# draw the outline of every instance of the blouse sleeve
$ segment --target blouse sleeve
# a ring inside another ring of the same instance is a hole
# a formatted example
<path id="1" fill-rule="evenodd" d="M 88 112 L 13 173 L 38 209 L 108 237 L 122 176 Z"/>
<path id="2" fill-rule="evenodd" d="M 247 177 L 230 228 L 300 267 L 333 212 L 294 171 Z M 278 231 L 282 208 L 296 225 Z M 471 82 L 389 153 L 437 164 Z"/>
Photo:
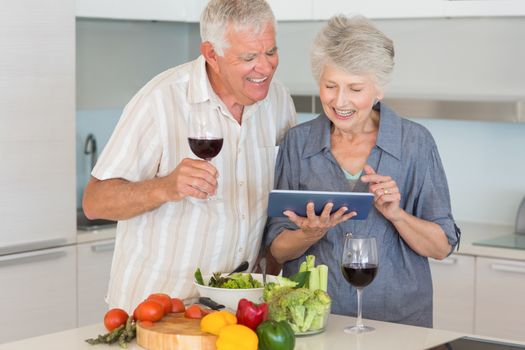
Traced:
<path id="1" fill-rule="evenodd" d="M 451 253 L 459 242 L 459 230 L 455 224 L 452 214 L 449 190 L 445 172 L 435 143 L 431 150 L 430 160 L 428 165 L 419 197 L 417 202 L 415 215 L 419 218 L 433 222 L 441 226 L 447 237 L 449 243 L 452 247 Z"/>

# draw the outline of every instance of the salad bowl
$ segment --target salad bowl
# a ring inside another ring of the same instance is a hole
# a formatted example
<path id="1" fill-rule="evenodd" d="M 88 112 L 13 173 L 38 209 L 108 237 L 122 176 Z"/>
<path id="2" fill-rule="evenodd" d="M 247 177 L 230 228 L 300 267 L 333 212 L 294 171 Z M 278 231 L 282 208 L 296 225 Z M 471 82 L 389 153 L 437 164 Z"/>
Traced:
<path id="1" fill-rule="evenodd" d="M 213 275 L 203 275 L 203 280 L 205 285 L 198 284 L 195 280 L 193 282 L 198 292 L 200 297 L 207 297 L 233 311 L 237 311 L 237 306 L 240 299 L 244 298 L 258 304 L 263 302 L 263 292 L 264 288 L 263 283 L 263 274 L 251 273 L 252 279 L 259 281 L 262 287 L 254 288 L 243 288 L 237 289 L 213 287 L 208 285 L 210 280 Z M 270 275 L 266 275 L 267 282 L 275 282 L 275 276 Z M 226 277 L 226 274 L 221 275 Z"/>

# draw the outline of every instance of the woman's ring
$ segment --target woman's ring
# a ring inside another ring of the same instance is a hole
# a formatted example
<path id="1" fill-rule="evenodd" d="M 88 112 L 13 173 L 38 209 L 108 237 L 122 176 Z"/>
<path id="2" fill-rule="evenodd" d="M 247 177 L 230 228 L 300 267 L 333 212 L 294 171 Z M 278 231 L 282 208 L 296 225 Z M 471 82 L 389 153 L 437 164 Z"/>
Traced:
<path id="1" fill-rule="evenodd" d="M 389 193 L 388 189 L 384 188 L 383 191 L 384 195 L 388 195 Z"/>

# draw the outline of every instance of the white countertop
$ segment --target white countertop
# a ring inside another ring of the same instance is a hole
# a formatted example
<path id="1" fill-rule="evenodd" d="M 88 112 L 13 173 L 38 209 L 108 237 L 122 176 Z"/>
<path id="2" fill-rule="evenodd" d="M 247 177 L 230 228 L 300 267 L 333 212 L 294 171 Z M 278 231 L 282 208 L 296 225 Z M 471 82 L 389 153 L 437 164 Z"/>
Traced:
<path id="1" fill-rule="evenodd" d="M 370 333 L 358 335 L 347 334 L 342 331 L 344 327 L 355 323 L 355 318 L 335 315 L 330 315 L 326 332 L 316 335 L 296 338 L 295 350 L 337 350 L 341 349 L 368 350 L 386 349 L 393 350 L 417 350 L 426 349 L 458 338 L 464 335 L 460 333 L 377 321 L 365 320 L 365 324 L 373 326 L 376 330 Z M 94 338 L 99 334 L 106 333 L 102 323 L 84 327 L 10 343 L 0 344 L 0 350 L 90 350 L 121 349 L 116 345 L 99 345 L 93 346 L 83 341 L 88 338 Z M 140 350 L 144 349 L 133 342 L 129 344 L 128 350 Z"/>
<path id="2" fill-rule="evenodd" d="M 489 257 L 507 259 L 521 260 L 525 261 L 525 250 L 481 246 L 473 245 L 473 242 L 486 239 L 509 235 L 514 233 L 514 227 L 509 225 L 501 225 L 480 223 L 464 222 L 458 222 L 458 225 L 462 231 L 462 235 L 459 250 L 455 254 Z M 77 231 L 77 243 L 85 243 L 114 238 L 116 233 L 116 227 L 91 231 Z"/>
<path id="3" fill-rule="evenodd" d="M 525 261 L 525 250 L 521 249 L 500 248 L 475 245 L 472 242 L 510 235 L 515 232 L 513 226 L 478 223 L 464 222 L 457 222 L 462 232 L 462 235 L 459 250 L 455 253 L 462 255 L 468 255 L 507 259 L 521 260 Z"/>
<path id="4" fill-rule="evenodd" d="M 82 243 L 86 243 L 115 238 L 116 234 L 116 227 L 107 228 L 98 230 L 87 231 L 81 230 L 77 230 L 77 243 L 81 244 Z"/>

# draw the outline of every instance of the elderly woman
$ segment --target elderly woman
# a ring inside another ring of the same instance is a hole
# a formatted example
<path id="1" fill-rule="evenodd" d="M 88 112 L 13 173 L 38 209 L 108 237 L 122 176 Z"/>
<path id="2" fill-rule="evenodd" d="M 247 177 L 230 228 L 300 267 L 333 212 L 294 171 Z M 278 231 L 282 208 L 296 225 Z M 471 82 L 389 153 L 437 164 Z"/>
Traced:
<path id="1" fill-rule="evenodd" d="M 336 16 L 328 21 L 316 38 L 311 57 L 312 72 L 317 81 L 324 113 L 313 120 L 290 129 L 281 144 L 276 165 L 275 187 L 279 189 L 369 192 L 374 193 L 374 207 L 365 221 L 349 220 L 356 214 L 344 208 L 330 215 L 331 204 L 327 204 L 319 216 L 315 215 L 312 202 L 307 205 L 307 217 L 300 217 L 290 211 L 285 212 L 286 218 L 272 218 L 267 225 L 264 241 L 277 261 L 284 264 L 283 275 L 288 276 L 296 272 L 306 255 L 314 254 L 318 263 L 328 264 L 329 270 L 329 294 L 333 297 L 332 312 L 337 314 L 356 315 L 357 306 L 356 289 L 344 281 L 340 268 L 344 237 L 347 232 L 376 238 L 379 252 L 379 271 L 374 281 L 366 289 L 363 301 L 363 317 L 373 319 L 428 327 L 432 327 L 432 285 L 428 257 L 442 259 L 451 253 L 458 241 L 459 233 L 452 216 L 447 181 L 436 145 L 429 131 L 419 124 L 399 117 L 381 101 L 384 94 L 383 90 L 393 69 L 394 50 L 392 41 L 363 17 Z"/>

